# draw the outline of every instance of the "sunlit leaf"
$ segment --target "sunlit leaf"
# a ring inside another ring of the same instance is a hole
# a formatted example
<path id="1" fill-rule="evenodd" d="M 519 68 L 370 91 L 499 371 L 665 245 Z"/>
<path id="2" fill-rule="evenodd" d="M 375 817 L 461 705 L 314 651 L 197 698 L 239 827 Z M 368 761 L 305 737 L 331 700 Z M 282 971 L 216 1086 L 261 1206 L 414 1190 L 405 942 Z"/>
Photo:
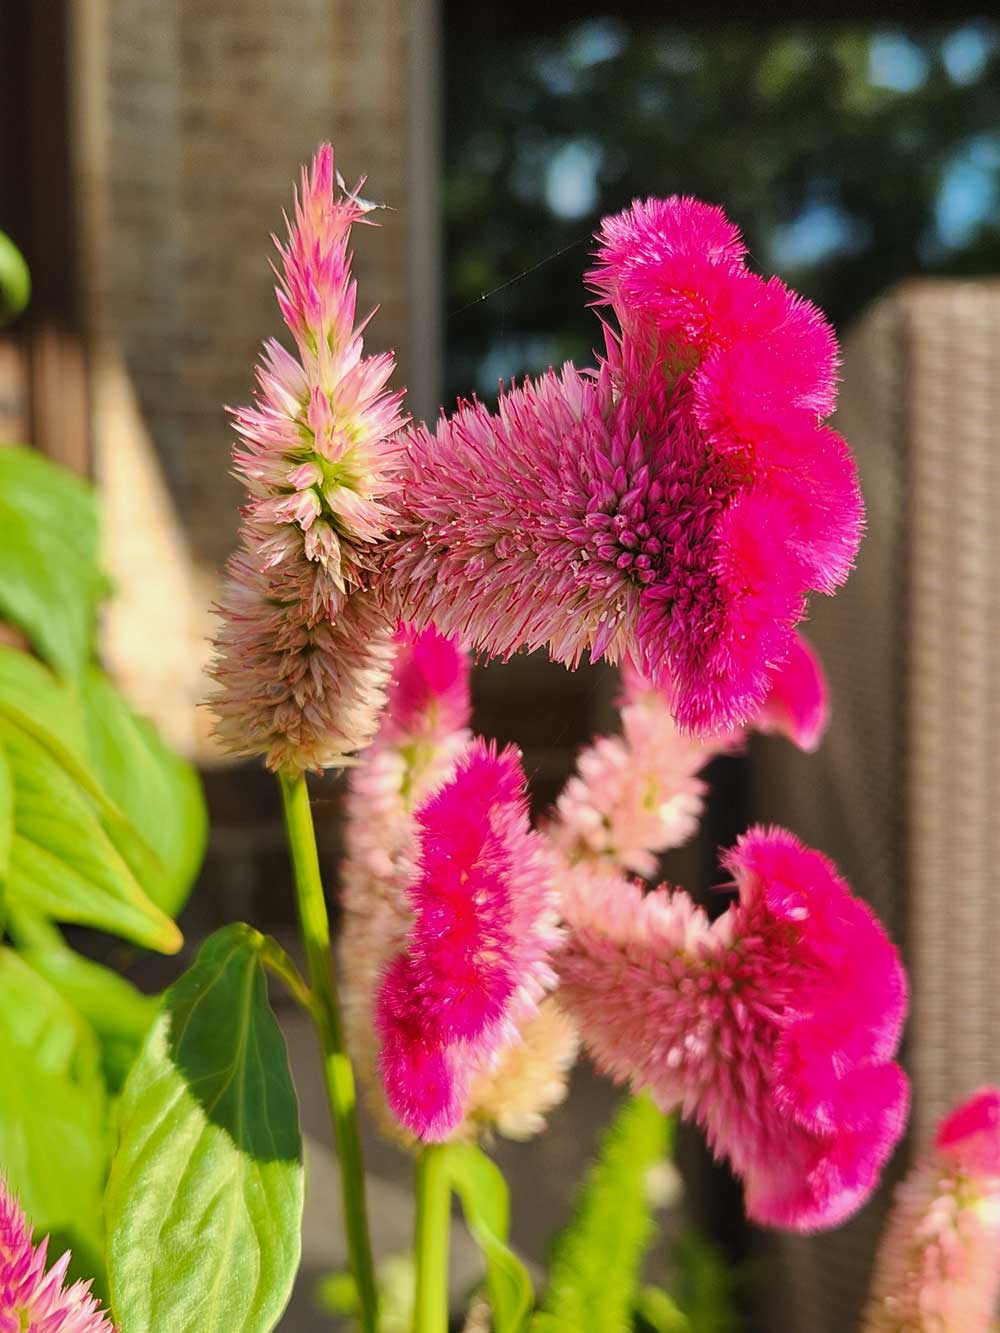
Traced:
<path id="1" fill-rule="evenodd" d="M 108 586 L 96 560 L 96 508 L 92 491 L 85 482 L 30 449 L 6 445 L 0 452 L 0 614 L 20 628 L 43 658 L 64 676 L 79 678 L 90 657 L 96 609 Z"/>
<path id="2" fill-rule="evenodd" d="M 114 1158 L 107 1196 L 110 1283 L 115 1316 L 130 1333 L 265 1333 L 275 1327 L 289 1296 L 299 1260 L 303 1185 L 302 1151 L 296 1104 L 283 1039 L 269 1007 L 260 956 L 262 936 L 238 924 L 217 932 L 204 944 L 192 968 L 165 994 L 162 1011 L 125 1085 L 120 1106 L 120 1143 Z"/>
<path id="3" fill-rule="evenodd" d="M 202 860 L 207 832 L 207 817 L 200 781 L 194 768 L 168 748 L 148 722 L 136 714 L 104 674 L 92 667 L 82 682 L 82 696 L 89 751 L 96 773 L 108 794 L 156 856 L 159 870 L 143 880 L 147 893 L 169 916 L 176 917 L 187 899 Z"/>
<path id="4" fill-rule="evenodd" d="M 102 1248 L 101 1204 L 109 1145 L 106 1096 L 99 1070 L 97 1044 L 87 1025 L 65 1000 L 11 949 L 0 949 L 0 1146 L 0 1171 L 17 1194 L 34 1225 L 76 1247 L 82 1270 L 85 1257 L 99 1265 Z"/>

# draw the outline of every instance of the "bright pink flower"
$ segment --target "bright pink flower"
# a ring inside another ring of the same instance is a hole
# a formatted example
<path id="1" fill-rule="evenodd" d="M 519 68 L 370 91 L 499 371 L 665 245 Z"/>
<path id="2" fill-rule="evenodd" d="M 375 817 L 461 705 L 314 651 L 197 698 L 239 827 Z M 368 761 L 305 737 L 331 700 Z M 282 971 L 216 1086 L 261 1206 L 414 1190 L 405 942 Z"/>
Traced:
<path id="1" fill-rule="evenodd" d="M 773 677 L 770 691 L 760 712 L 754 720 L 755 729 L 765 732 L 776 732 L 784 735 L 804 751 L 811 752 L 817 749 L 827 728 L 830 711 L 828 686 L 818 654 L 801 634 L 795 634 L 787 660 Z"/>
<path id="2" fill-rule="evenodd" d="M 421 631 L 405 624 L 396 631 L 398 654 L 388 692 L 387 708 L 381 724 L 381 735 L 407 736 L 411 742 L 423 737 L 442 737 L 467 726 L 471 715 L 470 674 L 468 655 L 462 651 L 456 641 L 441 634 L 433 626 Z"/>
<path id="3" fill-rule="evenodd" d="M 996 1327 L 995 1314 L 1000 1288 L 1000 1089 L 986 1086 L 954 1110 L 940 1125 L 933 1151 L 918 1163 L 899 1187 L 876 1262 L 871 1293 L 862 1324 L 863 1333 L 988 1333 Z"/>
<path id="4" fill-rule="evenodd" d="M 734 876 L 739 900 L 713 923 L 682 891 L 648 893 L 608 870 L 581 866 L 564 877 L 564 913 L 571 935 L 559 961 L 561 1001 L 580 1025 L 582 1040 L 603 1073 L 651 1093 L 665 1110 L 678 1107 L 701 1123 L 716 1154 L 725 1157 L 745 1183 L 748 1214 L 758 1222 L 805 1231 L 836 1225 L 865 1200 L 904 1126 L 907 1102 L 906 1078 L 893 1059 L 906 1006 L 905 978 L 895 950 L 870 910 L 852 895 L 829 861 L 782 830 L 754 829 L 723 860 Z"/>
<path id="5" fill-rule="evenodd" d="M 400 396 L 385 387 L 395 366 L 391 353 L 364 357 L 349 247 L 352 226 L 365 220 L 366 205 L 337 186 L 331 146 L 324 145 L 303 177 L 286 245 L 280 245 L 278 303 L 296 344 L 297 358 L 272 339 L 265 344 L 257 375 L 256 403 L 233 413 L 240 442 L 234 450 L 235 471 L 249 490 L 240 535 L 241 551 L 231 560 L 219 610 L 222 620 L 214 675 L 220 688 L 214 700 L 222 743 L 238 754 L 264 754 L 271 768 L 306 769 L 335 765 L 371 739 L 383 697 L 393 625 L 374 600 L 358 605 L 378 566 L 377 550 L 394 522 L 391 496 L 399 477 Z"/>
<path id="6" fill-rule="evenodd" d="M 592 283 L 619 318 L 621 337 L 608 330 L 606 355 L 596 375 L 568 366 L 502 393 L 496 416 L 476 402 L 406 436 L 406 482 L 399 537 L 390 551 L 387 576 L 406 616 L 441 626 L 500 656 L 544 646 L 572 667 L 583 655 L 634 658 L 657 685 L 671 690 L 677 719 L 684 728 L 710 734 L 744 724 L 761 707 L 774 673 L 788 657 L 809 590 L 831 592 L 847 575 L 860 537 L 861 507 L 854 465 L 842 440 L 818 420 L 834 403 L 835 341 L 821 314 L 780 285 L 746 271 L 738 234 L 719 211 L 690 200 L 650 201 L 604 223 Z"/>
<path id="7" fill-rule="evenodd" d="M 69 1286 L 64 1285 L 70 1256 L 68 1251 L 46 1272 L 47 1238 L 36 1247 L 32 1245 L 31 1230 L 23 1213 L 0 1178 L 0 1333 L 115 1333 L 114 1327 L 90 1292 L 90 1282 L 76 1282 Z"/>
<path id="8" fill-rule="evenodd" d="M 409 892 L 414 921 L 404 948 L 386 970 L 377 1002 L 377 1028 L 381 1043 L 381 1066 L 387 1101 L 403 1124 L 418 1137 L 431 1141 L 447 1138 L 462 1122 L 475 1073 L 489 1069 L 507 1044 L 518 1041 L 518 1026 L 536 1014 L 543 996 L 555 983 L 549 957 L 559 938 L 551 872 L 540 838 L 529 830 L 524 780 L 516 750 L 499 752 L 480 741 L 460 761 L 454 776 L 418 810 L 419 870 Z"/>

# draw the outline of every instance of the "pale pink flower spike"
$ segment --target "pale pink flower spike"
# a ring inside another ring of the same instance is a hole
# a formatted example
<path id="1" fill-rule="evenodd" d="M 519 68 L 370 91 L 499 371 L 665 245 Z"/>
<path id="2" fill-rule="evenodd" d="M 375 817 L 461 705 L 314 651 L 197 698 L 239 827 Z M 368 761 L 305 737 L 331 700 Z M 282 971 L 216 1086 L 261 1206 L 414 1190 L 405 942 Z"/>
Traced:
<path id="1" fill-rule="evenodd" d="M 1000 1288 L 1000 1087 L 985 1087 L 956 1108 L 940 1125 L 932 1151 L 920 1160 L 896 1191 L 893 1208 L 878 1252 L 869 1302 L 862 1323 L 862 1333 L 987 1333 L 996 1328 L 995 1315 Z"/>
<path id="2" fill-rule="evenodd" d="M 764 1224 L 804 1231 L 837 1225 L 865 1201 L 904 1127 L 908 1100 L 906 1077 L 893 1061 L 906 1005 L 906 981 L 896 952 L 870 910 L 852 895 L 829 861 L 782 830 L 756 828 L 723 858 L 738 887 L 738 901 L 713 923 L 681 890 L 648 892 L 610 869 L 581 865 L 564 876 L 564 915 L 571 934 L 559 961 L 560 1000 L 579 1024 L 584 1045 L 603 1073 L 650 1093 L 666 1111 L 677 1108 L 701 1124 L 716 1155 L 726 1158 L 745 1185 L 748 1216 Z"/>
<path id="3" fill-rule="evenodd" d="M 71 1255 L 67 1252 L 46 1271 L 47 1239 L 33 1247 L 30 1228 L 24 1214 L 0 1177 L 0 1333 L 89 1333 L 115 1333 L 114 1326 L 91 1294 L 89 1282 L 76 1282 L 66 1287 L 66 1271 Z"/>
<path id="4" fill-rule="evenodd" d="M 373 736 L 390 665 L 393 625 L 376 600 L 365 595 L 377 568 L 377 549 L 394 523 L 391 495 L 399 474 L 400 395 L 386 388 L 395 363 L 391 354 L 364 356 L 349 249 L 351 227 L 366 220 L 364 202 L 337 187 L 331 146 L 324 145 L 303 177 L 286 245 L 277 244 L 281 263 L 277 301 L 297 347 L 297 358 L 274 340 L 266 342 L 257 371 L 257 402 L 233 413 L 239 442 L 234 451 L 235 473 L 248 487 L 238 554 L 231 560 L 219 610 L 222 620 L 213 672 L 219 688 L 213 700 L 220 740 L 235 754 L 263 754 L 271 768 L 299 771 L 337 765 Z"/>

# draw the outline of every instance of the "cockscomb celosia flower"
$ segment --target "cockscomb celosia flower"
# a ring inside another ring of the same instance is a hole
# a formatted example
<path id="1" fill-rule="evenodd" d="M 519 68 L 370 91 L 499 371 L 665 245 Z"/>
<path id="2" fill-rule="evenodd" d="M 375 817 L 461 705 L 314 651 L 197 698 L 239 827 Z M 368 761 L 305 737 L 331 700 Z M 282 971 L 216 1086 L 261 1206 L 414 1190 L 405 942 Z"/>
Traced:
<path id="1" fill-rule="evenodd" d="M 1000 1285 L 1000 1089 L 987 1086 L 958 1107 L 940 1125 L 933 1150 L 911 1172 L 896 1190 L 894 1204 L 877 1258 L 870 1299 L 862 1322 L 863 1333 L 987 1333 L 994 1328 Z"/>
<path id="2" fill-rule="evenodd" d="M 77 1282 L 66 1286 L 66 1274 L 71 1255 L 66 1253 L 46 1271 L 47 1239 L 34 1247 L 30 1228 L 22 1211 L 0 1177 L 0 1333 L 115 1333 L 114 1327 L 91 1294 L 89 1282 Z"/>
<path id="3" fill-rule="evenodd" d="M 570 935 L 559 961 L 560 1001 L 578 1022 L 584 1045 L 602 1071 L 652 1095 L 665 1110 L 678 1107 L 702 1126 L 713 1149 L 744 1180 L 748 1215 L 760 1223 L 804 1231 L 836 1225 L 865 1200 L 904 1126 L 908 1091 L 903 1073 L 893 1061 L 906 1005 L 906 982 L 896 951 L 869 909 L 852 895 L 829 861 L 782 830 L 756 828 L 723 858 L 735 881 L 739 899 L 713 923 L 682 891 L 645 893 L 608 868 L 582 865 L 564 876 L 563 908 Z"/>
<path id="4" fill-rule="evenodd" d="M 390 496 L 399 476 L 400 395 L 386 388 L 395 363 L 391 354 L 364 356 L 349 249 L 351 228 L 366 219 L 367 205 L 338 186 L 330 145 L 325 145 L 303 177 L 286 245 L 278 245 L 280 262 L 278 302 L 297 349 L 297 358 L 272 339 L 266 343 L 257 372 L 257 402 L 233 414 L 240 442 L 234 450 L 235 472 L 248 488 L 238 554 L 231 560 L 220 606 L 222 623 L 213 673 L 220 687 L 213 701 L 222 742 L 235 753 L 265 754 L 270 768 L 307 769 L 334 765 L 372 738 L 388 672 L 392 626 L 376 600 L 364 597 L 376 566 L 376 550 L 394 522 Z"/>
<path id="5" fill-rule="evenodd" d="M 746 270 L 738 234 L 717 209 L 674 198 L 637 206 L 603 224 L 592 284 L 620 321 L 621 336 L 607 330 L 606 354 L 596 375 L 568 366 L 502 393 L 496 415 L 476 402 L 406 436 L 406 487 L 398 537 L 388 555 L 387 577 L 407 616 L 435 623 L 500 656 L 547 645 L 552 656 L 574 666 L 584 652 L 618 661 L 629 655 L 656 684 L 671 691 L 679 724 L 705 734 L 745 724 L 762 704 L 776 668 L 788 657 L 809 590 L 831 592 L 847 576 L 861 533 L 861 503 L 853 461 L 842 439 L 820 423 L 834 400 L 835 341 L 822 315 L 775 280 L 767 282 Z"/>
<path id="6" fill-rule="evenodd" d="M 627 662 L 623 669 L 623 693 L 620 703 L 621 735 L 599 737 L 579 755 L 576 769 L 558 798 L 553 816 L 544 829 L 551 842 L 571 864 L 583 859 L 599 859 L 650 879 L 657 873 L 659 855 L 683 844 L 697 829 L 707 785 L 696 775 L 713 757 L 736 749 L 745 740 L 745 731 L 734 730 L 720 736 L 699 738 L 680 731 L 674 721 L 669 694 L 650 683 Z M 801 748 L 812 751 L 818 745 L 829 718 L 828 692 L 817 655 L 796 633 L 790 655 L 772 679 L 770 693 L 752 725 L 755 730 L 781 732 Z"/>
<path id="7" fill-rule="evenodd" d="M 828 726 L 830 714 L 829 692 L 822 664 L 817 653 L 801 634 L 794 634 L 788 657 L 773 677 L 769 694 L 752 724 L 757 731 L 783 734 L 805 752 L 812 752 L 817 749 Z"/>
<path id="8" fill-rule="evenodd" d="M 500 751 L 477 741 L 458 763 L 454 776 L 420 807 L 415 817 L 419 831 L 418 871 L 408 892 L 414 919 L 403 949 L 384 972 L 376 1008 L 382 1076 L 388 1103 L 403 1125 L 418 1137 L 433 1142 L 449 1137 L 464 1120 L 476 1075 L 497 1065 L 505 1048 L 522 1040 L 518 1029 L 537 1014 L 540 1002 L 556 981 L 548 959 L 559 938 L 552 870 L 540 837 L 529 829 L 524 779 L 516 749 Z"/>
<path id="9" fill-rule="evenodd" d="M 395 637 L 396 654 L 385 708 L 376 739 L 350 771 L 346 801 L 345 854 L 341 867 L 343 923 L 340 941 L 340 971 L 348 1046 L 383 1127 L 391 1131 L 378 1071 L 378 1041 L 374 1023 L 375 1000 L 384 969 L 402 949 L 413 921 L 408 889 L 416 878 L 418 846 L 414 810 L 453 775 L 456 763 L 471 745 L 468 659 L 455 642 L 430 629 L 418 633 L 401 626 Z"/>
<path id="10" fill-rule="evenodd" d="M 380 1041 L 375 1022 L 377 998 L 387 966 L 404 949 L 415 918 L 409 890 L 419 877 L 420 829 L 414 812 L 447 783 L 473 742 L 467 727 L 470 706 L 468 657 L 455 642 L 430 629 L 418 632 L 404 625 L 396 635 L 397 654 L 379 735 L 350 773 L 345 834 L 346 852 L 342 875 L 344 922 L 339 952 L 348 1045 L 380 1125 L 390 1136 L 406 1139 L 411 1134 L 388 1108 L 379 1070 Z M 545 1114 L 565 1096 L 567 1072 L 577 1053 L 575 1028 L 549 997 L 517 1024 L 516 1033 L 491 1060 L 471 1065 L 462 1123 L 452 1132 L 465 1135 L 490 1126 L 510 1138 L 525 1138 L 541 1130 Z"/>

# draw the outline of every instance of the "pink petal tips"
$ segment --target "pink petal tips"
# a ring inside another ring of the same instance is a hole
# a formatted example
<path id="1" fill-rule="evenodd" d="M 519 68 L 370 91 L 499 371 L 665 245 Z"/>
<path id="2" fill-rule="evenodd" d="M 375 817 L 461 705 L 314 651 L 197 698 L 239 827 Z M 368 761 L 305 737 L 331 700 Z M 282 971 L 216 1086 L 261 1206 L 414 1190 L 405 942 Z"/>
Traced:
<path id="1" fill-rule="evenodd" d="M 844 441 L 821 423 L 834 404 L 836 344 L 822 315 L 775 280 L 766 281 L 746 269 L 738 232 L 716 208 L 677 198 L 640 204 L 603 224 L 591 284 L 616 316 L 622 332 L 607 331 L 606 356 L 596 374 L 568 366 L 502 392 L 496 415 L 475 402 L 405 437 L 406 494 L 386 576 L 407 617 L 435 623 L 498 655 L 547 646 L 553 657 L 575 666 L 584 652 L 618 661 L 629 654 L 656 684 L 670 690 L 678 723 L 702 734 L 744 725 L 762 705 L 775 672 L 789 656 L 809 591 L 832 592 L 847 576 L 860 538 L 862 511 L 854 465 Z"/>
<path id="2" fill-rule="evenodd" d="M 449 1138 L 465 1117 L 475 1075 L 493 1069 L 508 1046 L 520 1041 L 518 1028 L 538 1015 L 540 1002 L 556 981 L 548 959 L 559 938 L 551 873 L 539 838 L 529 830 L 523 776 L 516 750 L 497 751 L 477 741 L 460 761 L 454 776 L 418 810 L 419 847 L 417 876 L 408 891 L 414 919 L 404 947 L 385 971 L 377 999 L 376 1020 L 381 1046 L 381 1071 L 388 1103 L 403 1125 L 416 1136 L 431 1141 Z"/>
<path id="3" fill-rule="evenodd" d="M 89 1291 L 90 1282 L 77 1282 L 67 1286 L 65 1282 L 70 1255 L 66 1253 L 46 1272 L 47 1240 L 36 1247 L 32 1245 L 31 1230 L 23 1213 L 0 1178 L 0 1333 L 98 1333 L 115 1333 L 114 1327 Z"/>
<path id="4" fill-rule="evenodd" d="M 1000 1089 L 986 1086 L 954 1110 L 940 1125 L 933 1151 L 918 1163 L 896 1191 L 894 1204 L 876 1262 L 871 1294 L 862 1323 L 863 1333 L 987 1333 L 995 1328 L 995 1312 L 1000 1289 Z"/>
<path id="5" fill-rule="evenodd" d="M 239 553 L 232 558 L 220 607 L 221 622 L 214 673 L 219 688 L 213 701 L 221 741 L 236 754 L 264 754 L 270 767 L 300 770 L 335 765 L 372 738 L 391 659 L 392 626 L 375 601 L 363 597 L 376 568 L 376 551 L 392 525 L 391 493 L 399 473 L 399 450 L 392 437 L 401 425 L 400 396 L 385 387 L 395 365 L 390 354 L 364 357 L 348 245 L 353 225 L 364 220 L 364 203 L 337 188 L 331 147 L 325 145 L 303 177 L 286 245 L 277 245 L 281 263 L 277 300 L 296 345 L 296 357 L 274 341 L 266 342 L 258 370 L 256 403 L 233 413 L 240 442 L 234 451 L 235 472 L 248 489 Z"/>
<path id="6" fill-rule="evenodd" d="M 748 1215 L 760 1223 L 805 1231 L 836 1225 L 863 1203 L 904 1127 L 908 1098 L 905 1076 L 893 1060 L 905 1011 L 907 986 L 897 953 L 869 909 L 853 897 L 828 860 L 782 830 L 757 828 L 724 857 L 740 896 L 714 923 L 681 891 L 648 893 L 605 868 L 582 867 L 565 878 L 564 913 L 571 934 L 559 961 L 561 1001 L 579 1024 L 584 1044 L 603 1072 L 652 1094 L 664 1109 L 679 1107 L 704 1127 L 715 1154 L 726 1157 L 745 1184 Z"/>

